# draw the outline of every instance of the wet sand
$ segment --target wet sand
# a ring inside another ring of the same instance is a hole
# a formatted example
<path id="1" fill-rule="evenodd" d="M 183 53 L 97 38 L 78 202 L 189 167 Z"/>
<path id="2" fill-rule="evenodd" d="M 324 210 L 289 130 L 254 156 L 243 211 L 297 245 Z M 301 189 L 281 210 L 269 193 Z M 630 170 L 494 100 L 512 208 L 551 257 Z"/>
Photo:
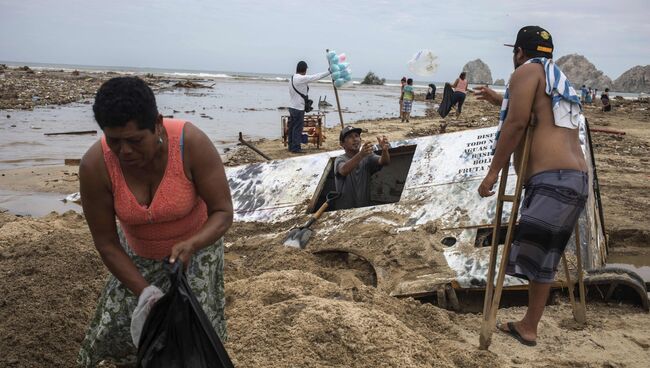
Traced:
<path id="1" fill-rule="evenodd" d="M 650 316 L 636 306 L 601 303 L 588 303 L 588 325 L 580 327 L 572 319 L 570 306 L 565 298 L 556 296 L 542 319 L 537 348 L 524 347 L 508 336 L 496 332 L 489 352 L 477 350 L 481 315 L 448 311 L 410 299 L 397 299 L 374 287 L 363 264 L 280 246 L 279 233 L 294 224 L 236 223 L 226 236 L 226 266 L 227 317 L 230 339 L 225 345 L 237 367 L 333 367 L 645 367 L 650 366 Z M 41 218 L 20 217 L 0 212 L 0 317 L 4 322 L 0 327 L 0 366 L 17 367 L 72 366 L 87 324 L 90 319 L 107 273 L 96 252 L 82 214 L 54 214 Z M 592 134 L 611 254 L 649 254 L 650 244 L 650 168 L 648 164 L 650 149 L 650 104 L 646 101 L 614 101 L 615 110 L 607 115 L 588 105 L 585 113 L 592 127 L 625 131 L 623 136 L 600 133 Z M 498 110 L 469 96 L 461 119 L 435 117 L 412 119 L 409 125 L 394 119 L 358 122 L 368 140 L 384 133 L 391 140 L 439 133 L 444 120 L 447 132 L 496 125 Z M 79 190 L 75 167 L 62 166 L 0 171 L 0 189 L 68 193 Z M 255 141 L 256 146 L 275 159 L 290 157 L 280 140 Z M 223 158 L 230 165 L 259 161 L 261 157 L 244 146 Z M 506 320 L 521 317 L 526 308 L 512 307 L 499 310 L 499 318 Z M 338 128 L 327 129 L 326 150 L 338 149 Z M 369 243 L 390 236 L 379 228 L 365 228 Z M 399 241 L 426 240 L 426 233 L 414 232 Z M 307 152 L 318 152 L 308 146 Z"/>

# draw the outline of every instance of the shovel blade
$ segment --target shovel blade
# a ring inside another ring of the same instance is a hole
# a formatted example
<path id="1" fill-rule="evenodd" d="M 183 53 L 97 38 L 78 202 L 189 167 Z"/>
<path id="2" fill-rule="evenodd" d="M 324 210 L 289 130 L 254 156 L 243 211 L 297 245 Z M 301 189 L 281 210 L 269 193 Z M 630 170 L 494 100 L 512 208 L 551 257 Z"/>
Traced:
<path id="1" fill-rule="evenodd" d="M 311 236 L 313 232 L 310 228 L 297 228 L 291 230 L 285 239 L 284 244 L 286 246 L 302 249 L 304 249 Z"/>
<path id="2" fill-rule="evenodd" d="M 300 230 L 299 228 L 295 228 L 291 230 L 290 230 L 283 242 L 284 246 L 299 248 L 299 242 L 296 236 L 297 234 Z"/>

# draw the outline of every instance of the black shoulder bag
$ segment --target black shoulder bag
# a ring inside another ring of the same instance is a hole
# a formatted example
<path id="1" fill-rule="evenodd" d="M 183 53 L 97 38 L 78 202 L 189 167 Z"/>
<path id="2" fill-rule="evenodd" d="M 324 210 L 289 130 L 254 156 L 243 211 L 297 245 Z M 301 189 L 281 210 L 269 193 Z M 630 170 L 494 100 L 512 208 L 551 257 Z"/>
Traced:
<path id="1" fill-rule="evenodd" d="M 309 99 L 307 94 L 305 95 L 298 91 L 293 83 L 293 75 L 291 78 L 291 83 L 294 90 L 304 99 L 305 107 L 304 111 L 307 113 L 313 110 L 313 100 Z M 309 88 L 307 85 L 307 89 L 309 92 Z"/>

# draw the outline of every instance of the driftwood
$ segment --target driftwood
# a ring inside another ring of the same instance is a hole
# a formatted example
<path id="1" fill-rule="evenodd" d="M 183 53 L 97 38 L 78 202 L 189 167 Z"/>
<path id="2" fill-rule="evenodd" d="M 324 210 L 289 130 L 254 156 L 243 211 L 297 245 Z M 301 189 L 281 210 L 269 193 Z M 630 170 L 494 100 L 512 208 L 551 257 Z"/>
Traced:
<path id="1" fill-rule="evenodd" d="M 87 130 L 85 131 L 76 131 L 62 132 L 48 133 L 44 133 L 45 136 L 64 135 L 78 135 L 93 134 L 97 134 L 97 130 Z"/>
<path id="2" fill-rule="evenodd" d="M 623 131 L 611 130 L 607 129 L 591 128 L 590 131 L 593 132 L 604 133 L 618 135 L 624 135 L 627 133 Z"/>
<path id="3" fill-rule="evenodd" d="M 242 132 L 239 132 L 239 142 L 244 145 L 248 147 L 260 155 L 268 161 L 270 161 L 273 159 L 272 158 L 265 154 L 257 148 L 248 142 L 243 139 Z"/>

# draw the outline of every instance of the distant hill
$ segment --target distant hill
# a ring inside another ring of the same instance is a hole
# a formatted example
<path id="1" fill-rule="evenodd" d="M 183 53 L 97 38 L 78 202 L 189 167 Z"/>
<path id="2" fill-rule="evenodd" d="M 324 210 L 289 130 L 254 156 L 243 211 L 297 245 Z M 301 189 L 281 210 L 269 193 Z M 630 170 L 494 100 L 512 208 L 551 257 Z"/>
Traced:
<path id="1" fill-rule="evenodd" d="M 642 66 L 638 65 L 625 72 L 618 78 L 614 82 L 614 90 L 624 92 L 640 93 L 641 92 L 650 93 L 650 65 Z"/>
<path id="2" fill-rule="evenodd" d="M 492 84 L 493 81 L 490 69 L 482 60 L 476 59 L 465 64 L 462 70 L 467 73 L 468 83 L 477 84 Z"/>
<path id="3" fill-rule="evenodd" d="M 556 63 L 566 75 L 576 90 L 578 90 L 583 84 L 587 87 L 596 88 L 600 90 L 607 88 L 613 89 L 613 81 L 601 71 L 596 68 L 586 57 L 578 54 L 569 54 L 571 55 L 566 55 L 556 60 Z"/>
<path id="4" fill-rule="evenodd" d="M 613 91 L 633 93 L 650 93 L 650 65 L 642 66 L 638 65 L 625 72 L 614 81 L 600 70 L 583 55 L 575 54 L 568 54 L 556 60 L 557 64 L 567 76 L 576 90 L 579 90 L 582 85 L 600 90 L 608 88 Z M 490 67 L 478 58 L 465 64 L 463 69 L 467 74 L 468 82 L 474 84 L 487 84 L 502 85 L 506 82 L 500 78 L 493 82 Z"/>

